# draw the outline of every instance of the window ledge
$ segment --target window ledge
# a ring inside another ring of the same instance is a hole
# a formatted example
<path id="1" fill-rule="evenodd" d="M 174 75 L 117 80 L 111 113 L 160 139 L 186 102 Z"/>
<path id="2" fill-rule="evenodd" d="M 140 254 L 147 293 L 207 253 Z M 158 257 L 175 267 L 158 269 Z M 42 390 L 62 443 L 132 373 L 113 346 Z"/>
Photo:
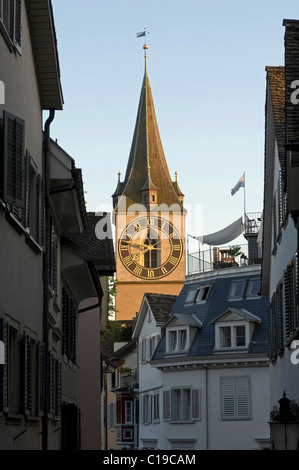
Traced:
<path id="1" fill-rule="evenodd" d="M 253 420 L 253 417 L 221 417 L 221 421 L 248 421 Z"/>
<path id="2" fill-rule="evenodd" d="M 171 424 L 176 424 L 174 425 L 181 424 L 194 424 L 195 422 L 195 420 L 189 420 L 175 421 L 171 420 L 170 423 Z"/>
<path id="3" fill-rule="evenodd" d="M 215 348 L 214 351 L 215 354 L 233 354 L 244 353 L 248 353 L 248 347 L 243 347 L 245 348 L 233 348 L 221 349 Z"/>

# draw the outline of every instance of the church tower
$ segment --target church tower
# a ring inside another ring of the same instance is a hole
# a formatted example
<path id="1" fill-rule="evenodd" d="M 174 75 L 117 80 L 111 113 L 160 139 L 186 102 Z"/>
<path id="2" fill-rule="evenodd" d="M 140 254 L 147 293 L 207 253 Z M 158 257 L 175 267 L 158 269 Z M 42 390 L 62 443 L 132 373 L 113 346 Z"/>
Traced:
<path id="1" fill-rule="evenodd" d="M 156 118 L 154 104 L 147 69 L 147 47 L 146 43 L 143 47 L 145 52 L 145 69 L 132 144 L 124 180 L 122 182 L 119 173 L 117 187 L 113 195 L 114 222 L 116 226 L 116 320 L 131 320 L 139 310 L 145 292 L 177 295 L 183 286 L 185 275 L 185 240 L 184 231 L 185 221 L 184 196 L 179 187 L 176 173 L 174 182 L 171 178 L 164 153 Z"/>

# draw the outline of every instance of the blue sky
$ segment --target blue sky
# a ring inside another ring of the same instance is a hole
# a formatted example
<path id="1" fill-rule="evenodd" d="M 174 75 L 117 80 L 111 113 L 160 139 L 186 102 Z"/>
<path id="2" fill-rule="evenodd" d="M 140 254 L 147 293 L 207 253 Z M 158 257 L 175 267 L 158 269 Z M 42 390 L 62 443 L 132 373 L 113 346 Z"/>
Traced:
<path id="1" fill-rule="evenodd" d="M 136 33 L 148 27 L 148 69 L 162 142 L 172 178 L 176 170 L 189 214 L 187 220 L 187 233 L 194 234 L 216 232 L 243 214 L 243 189 L 231 197 L 230 190 L 246 171 L 246 210 L 250 212 L 261 211 L 263 203 L 265 72 L 266 65 L 284 65 L 284 18 L 299 19 L 299 2 L 291 0 L 236 1 L 168 0 L 52 0 L 54 13 L 65 105 L 63 111 L 57 112 L 52 128 L 52 136 L 75 160 L 77 167 L 82 168 L 88 211 L 111 210 L 111 194 L 115 191 L 118 170 L 124 175 L 131 145 L 144 69 L 143 38 L 137 39 Z M 203 214 L 203 226 L 198 224 Z"/>

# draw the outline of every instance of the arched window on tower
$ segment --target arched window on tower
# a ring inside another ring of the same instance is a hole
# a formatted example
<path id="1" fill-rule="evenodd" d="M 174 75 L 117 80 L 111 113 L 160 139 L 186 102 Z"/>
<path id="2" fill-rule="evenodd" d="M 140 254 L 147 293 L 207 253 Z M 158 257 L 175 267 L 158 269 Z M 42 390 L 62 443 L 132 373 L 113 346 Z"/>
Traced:
<path id="1" fill-rule="evenodd" d="M 160 239 L 158 235 L 153 229 L 149 229 L 147 233 L 147 236 L 145 240 L 144 239 L 144 244 L 151 248 L 147 249 L 149 250 L 144 253 L 144 267 L 149 268 L 154 268 L 160 265 L 161 263 L 161 243 Z"/>

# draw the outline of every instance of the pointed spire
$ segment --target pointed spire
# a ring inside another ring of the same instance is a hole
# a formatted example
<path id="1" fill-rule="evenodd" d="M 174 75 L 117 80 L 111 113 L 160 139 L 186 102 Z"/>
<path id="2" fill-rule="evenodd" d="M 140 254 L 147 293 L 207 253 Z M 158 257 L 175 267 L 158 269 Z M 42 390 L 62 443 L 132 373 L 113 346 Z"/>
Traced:
<path id="1" fill-rule="evenodd" d="M 148 189 L 154 189 L 157 193 L 159 204 L 162 203 L 169 205 L 176 204 L 182 204 L 181 198 L 174 186 L 175 183 L 171 179 L 160 136 L 148 74 L 147 65 L 147 53 L 148 47 L 145 43 L 143 47 L 145 54 L 145 69 L 133 138 L 127 167 L 124 181 L 121 185 L 121 195 L 126 196 L 127 207 L 135 203 L 142 203 L 142 196 L 141 191 Z"/>

